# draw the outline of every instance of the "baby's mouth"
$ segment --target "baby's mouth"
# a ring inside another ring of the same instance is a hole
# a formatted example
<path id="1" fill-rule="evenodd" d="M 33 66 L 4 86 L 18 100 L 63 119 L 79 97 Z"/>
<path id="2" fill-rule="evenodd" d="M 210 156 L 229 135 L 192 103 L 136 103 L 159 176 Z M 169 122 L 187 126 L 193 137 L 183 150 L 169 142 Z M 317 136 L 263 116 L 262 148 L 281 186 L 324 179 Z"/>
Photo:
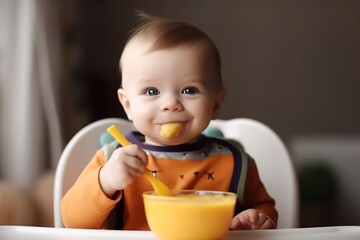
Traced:
<path id="1" fill-rule="evenodd" d="M 180 132 L 183 127 L 183 123 L 166 123 L 161 126 L 160 134 L 162 137 L 169 138 L 173 137 L 178 136 Z"/>

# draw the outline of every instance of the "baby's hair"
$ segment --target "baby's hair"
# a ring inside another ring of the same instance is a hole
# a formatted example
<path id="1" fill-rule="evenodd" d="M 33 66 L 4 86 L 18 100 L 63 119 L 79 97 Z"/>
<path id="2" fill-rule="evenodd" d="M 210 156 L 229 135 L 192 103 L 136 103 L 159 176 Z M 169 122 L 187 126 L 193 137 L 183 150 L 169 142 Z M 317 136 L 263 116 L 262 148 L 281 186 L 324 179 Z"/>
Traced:
<path id="1" fill-rule="evenodd" d="M 210 54 L 213 58 L 220 85 L 222 85 L 221 74 L 221 61 L 219 51 L 211 39 L 202 31 L 196 27 L 187 23 L 166 18 L 158 17 L 150 15 L 141 11 L 135 11 L 140 19 L 140 24 L 134 29 L 125 46 L 126 47 L 131 42 L 135 40 L 144 41 L 153 45 L 147 50 L 150 52 L 162 49 L 171 48 L 183 45 L 190 45 L 196 43 L 201 43 L 208 47 Z M 120 68 L 121 66 L 121 58 L 120 60 Z"/>

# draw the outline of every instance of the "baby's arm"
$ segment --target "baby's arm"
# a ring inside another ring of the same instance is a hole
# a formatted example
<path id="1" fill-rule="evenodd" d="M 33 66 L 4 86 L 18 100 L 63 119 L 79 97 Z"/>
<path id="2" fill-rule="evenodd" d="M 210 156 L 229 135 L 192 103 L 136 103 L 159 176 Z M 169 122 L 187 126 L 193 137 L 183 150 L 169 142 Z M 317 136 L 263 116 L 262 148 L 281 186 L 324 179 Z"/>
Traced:
<path id="1" fill-rule="evenodd" d="M 119 148 L 114 151 L 109 160 L 103 167 L 100 171 L 99 178 L 100 185 L 105 194 L 111 199 L 117 191 L 125 188 L 134 181 L 134 177 L 139 176 L 144 172 L 147 161 L 147 155 L 139 146 L 135 145 L 130 145 L 123 147 Z"/>
<path id="2" fill-rule="evenodd" d="M 108 215 L 122 197 L 121 193 L 116 196 L 116 199 L 111 192 L 107 195 L 100 183 L 100 173 L 105 166 L 109 164 L 110 168 L 114 167 L 112 173 L 106 174 L 103 176 L 111 178 L 111 174 L 116 174 L 115 181 L 119 179 L 119 177 L 121 182 L 123 178 L 119 176 L 121 174 L 116 170 L 118 165 L 121 165 L 119 157 L 123 154 L 130 153 L 135 149 L 136 153 L 136 146 L 132 145 L 125 149 L 120 148 L 114 151 L 111 158 L 113 163 L 110 165 L 110 159 L 104 166 L 105 160 L 105 156 L 100 149 L 91 161 L 90 161 L 74 184 L 64 196 L 61 202 L 61 209 L 63 221 L 65 227 L 78 228 L 106 228 Z M 117 187 L 121 189 L 132 181 L 133 177 L 125 177 L 125 181 Z M 134 155 L 146 156 L 139 152 Z M 142 161 L 146 161 L 147 157 L 142 159 Z M 112 188 L 110 184 L 110 192 Z M 106 182 L 104 187 L 107 187 Z M 129 160 L 128 157 L 125 158 Z"/>
<path id="3" fill-rule="evenodd" d="M 262 213 L 254 209 L 248 209 L 241 212 L 234 217 L 231 223 L 230 228 L 234 230 L 246 230 L 265 229 L 271 229 L 275 228 L 274 224 Z"/>
<path id="4" fill-rule="evenodd" d="M 248 169 L 242 204 L 241 208 L 247 209 L 239 213 L 235 216 L 231 224 L 231 229 L 261 229 L 276 228 L 278 214 L 275 208 L 275 202 L 273 198 L 268 194 L 264 186 L 259 177 L 257 169 L 256 164 L 253 160 Z"/>
<path id="5" fill-rule="evenodd" d="M 120 193 L 116 199 L 111 199 L 106 196 L 100 186 L 99 181 L 99 173 L 105 162 L 105 157 L 102 150 L 98 150 L 96 154 L 84 169 L 74 184 L 66 193 L 62 199 L 61 204 L 61 210 L 63 222 L 65 227 L 76 228 L 106 228 L 108 215 L 120 200 L 122 196 Z"/>

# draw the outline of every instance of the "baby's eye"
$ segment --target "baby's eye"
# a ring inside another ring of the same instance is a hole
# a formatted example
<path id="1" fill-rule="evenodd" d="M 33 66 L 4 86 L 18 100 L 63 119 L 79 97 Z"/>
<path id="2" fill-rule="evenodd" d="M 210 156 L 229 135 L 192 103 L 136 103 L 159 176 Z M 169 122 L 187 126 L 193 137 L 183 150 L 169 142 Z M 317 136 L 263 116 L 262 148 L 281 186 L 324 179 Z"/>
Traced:
<path id="1" fill-rule="evenodd" d="M 185 88 L 182 92 L 184 94 L 188 94 L 192 95 L 200 92 L 199 91 L 196 87 L 189 87 Z"/>
<path id="2" fill-rule="evenodd" d="M 145 90 L 144 93 L 149 96 L 152 96 L 160 94 L 159 93 L 159 91 L 155 88 L 149 88 Z"/>

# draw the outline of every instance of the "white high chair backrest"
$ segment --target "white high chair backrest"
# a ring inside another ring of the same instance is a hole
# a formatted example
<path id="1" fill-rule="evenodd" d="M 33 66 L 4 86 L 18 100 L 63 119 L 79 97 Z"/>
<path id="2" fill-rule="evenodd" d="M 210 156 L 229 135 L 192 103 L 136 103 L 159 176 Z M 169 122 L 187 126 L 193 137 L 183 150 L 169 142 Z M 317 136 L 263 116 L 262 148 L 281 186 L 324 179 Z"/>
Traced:
<path id="1" fill-rule="evenodd" d="M 257 164 L 260 176 L 265 186 L 269 193 L 276 201 L 276 207 L 279 213 L 278 228 L 292 228 L 298 226 L 298 194 L 297 183 L 293 166 L 286 148 L 280 138 L 269 128 L 263 124 L 254 120 L 248 119 L 234 119 L 230 120 L 213 120 L 209 125 L 221 130 L 226 138 L 231 138 L 240 142 L 248 153 L 254 158 Z M 127 120 L 116 118 L 107 118 L 91 123 L 74 135 L 65 148 L 61 156 L 56 170 L 54 186 L 54 227 L 64 227 L 60 209 L 60 202 L 63 196 L 74 183 L 79 175 L 100 147 L 99 141 L 100 137 L 106 130 L 109 126 L 114 125 L 124 134 L 135 129 L 132 123 Z"/>
<path id="2" fill-rule="evenodd" d="M 246 152 L 254 158 L 257 165 L 260 177 L 268 192 L 276 200 L 276 207 L 279 213 L 278 228 L 291 228 L 298 227 L 298 200 L 298 187 L 296 175 L 290 156 L 284 143 L 274 131 L 262 123 L 251 119 L 239 118 L 228 120 L 212 120 L 209 126 L 220 129 L 226 138 L 234 139 L 242 144 Z"/>

